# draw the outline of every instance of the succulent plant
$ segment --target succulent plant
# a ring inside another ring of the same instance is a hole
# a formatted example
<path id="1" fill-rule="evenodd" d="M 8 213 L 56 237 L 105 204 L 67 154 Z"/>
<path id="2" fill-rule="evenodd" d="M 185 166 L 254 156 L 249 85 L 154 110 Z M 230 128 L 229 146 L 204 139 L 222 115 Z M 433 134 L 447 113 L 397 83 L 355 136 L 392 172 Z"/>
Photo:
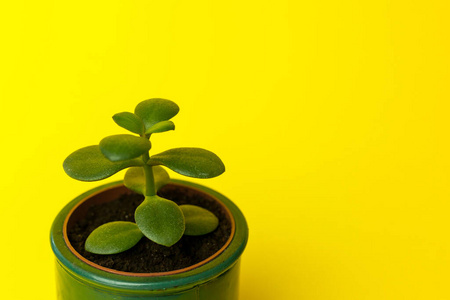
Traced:
<path id="1" fill-rule="evenodd" d="M 86 240 L 85 249 L 90 252 L 98 254 L 113 254 L 122 252 L 131 248 L 138 243 L 141 238 L 145 236 L 156 243 L 169 247 L 175 244 L 184 235 L 202 235 L 214 231 L 218 225 L 218 220 L 216 216 L 206 209 L 192 205 L 178 205 L 174 202 L 157 195 L 157 191 L 171 180 L 163 166 L 183 175 L 196 178 L 213 178 L 225 172 L 225 165 L 217 155 L 207 150 L 199 148 L 173 148 L 158 154 L 150 155 L 152 145 L 150 141 L 151 135 L 175 129 L 174 123 L 170 121 L 179 111 L 178 105 L 167 99 L 153 98 L 139 103 L 136 107 L 134 113 L 128 112 L 122 112 L 114 115 L 113 119 L 118 125 L 135 134 L 122 134 L 109 136 L 102 139 L 98 145 L 87 146 L 72 153 L 64 160 L 63 167 L 66 173 L 72 178 L 83 181 L 95 181 L 104 179 L 128 167 L 124 177 L 124 185 L 132 190 L 145 196 L 144 200 L 137 208 L 135 212 L 135 223 L 131 222 L 117 221 L 104 224 L 94 230 Z"/>

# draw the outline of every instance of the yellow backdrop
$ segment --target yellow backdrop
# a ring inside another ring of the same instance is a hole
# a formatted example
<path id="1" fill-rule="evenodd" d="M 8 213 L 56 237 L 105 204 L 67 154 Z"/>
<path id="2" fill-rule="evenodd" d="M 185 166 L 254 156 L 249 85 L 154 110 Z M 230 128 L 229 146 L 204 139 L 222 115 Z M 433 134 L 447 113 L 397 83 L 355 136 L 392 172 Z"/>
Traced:
<path id="1" fill-rule="evenodd" d="M 241 300 L 292 299 L 450 299 L 449 172 L 449 107 L 450 91 L 449 2 L 445 0 L 409 1 L 287 1 L 242 1 L 174 1 L 55 1 L 5 1 L 0 4 L 1 58 L 0 102 L 1 154 L 1 299 L 55 299 L 54 258 L 49 245 L 49 230 L 54 217 L 66 203 L 80 193 L 98 184 L 77 182 L 65 175 L 61 165 L 65 157 L 75 149 L 97 143 L 105 136 L 124 132 L 110 118 L 115 113 L 133 109 L 136 103 L 147 98 L 160 97 L 176 101 L 182 109 L 175 120 L 176 131 L 154 137 L 155 152 L 177 146 L 195 146 L 213 150 L 224 160 L 228 171 L 220 177 L 200 182 L 226 194 L 239 205 L 247 217 L 250 229 L 250 240 L 243 257 L 241 280 Z M 122 173 L 105 181 L 119 180 Z"/>

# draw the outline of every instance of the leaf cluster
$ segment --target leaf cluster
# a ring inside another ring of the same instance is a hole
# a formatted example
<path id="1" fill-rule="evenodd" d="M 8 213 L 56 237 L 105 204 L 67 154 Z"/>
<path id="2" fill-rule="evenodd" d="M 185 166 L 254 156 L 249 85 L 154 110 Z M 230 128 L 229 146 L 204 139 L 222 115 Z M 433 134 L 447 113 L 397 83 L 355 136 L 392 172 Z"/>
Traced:
<path id="1" fill-rule="evenodd" d="M 143 101 L 136 106 L 134 113 L 128 112 L 122 112 L 114 115 L 113 120 L 118 125 L 134 134 L 126 134 L 114 135 L 103 138 L 98 145 L 93 145 L 82 148 L 69 155 L 63 163 L 64 170 L 72 178 L 83 181 L 95 181 L 104 179 L 124 169 L 128 169 L 125 174 L 124 183 L 128 188 L 145 196 L 144 200 L 135 212 L 136 223 L 119 221 L 104 224 L 93 231 L 87 239 L 85 245 L 87 251 L 98 254 L 114 254 L 130 249 L 144 236 L 157 243 L 166 246 L 172 246 L 184 235 L 202 235 L 211 232 L 217 228 L 218 220 L 216 216 L 207 210 L 193 205 L 178 205 L 170 200 L 160 197 L 156 194 L 159 189 L 170 181 L 170 177 L 164 167 L 186 176 L 197 178 L 211 178 L 222 174 L 225 170 L 225 166 L 218 156 L 207 150 L 199 148 L 178 148 L 170 149 L 161 153 L 150 155 L 152 146 L 150 139 L 153 134 L 174 130 L 175 126 L 171 120 L 179 111 L 178 105 L 169 100 L 156 98 Z"/>

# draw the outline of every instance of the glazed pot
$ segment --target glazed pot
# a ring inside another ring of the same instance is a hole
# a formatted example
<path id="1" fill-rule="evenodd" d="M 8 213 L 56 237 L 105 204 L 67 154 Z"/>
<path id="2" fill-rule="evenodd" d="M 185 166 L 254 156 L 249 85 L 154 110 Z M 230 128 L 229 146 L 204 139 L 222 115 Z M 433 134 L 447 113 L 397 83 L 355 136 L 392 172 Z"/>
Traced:
<path id="1" fill-rule="evenodd" d="M 211 199 L 223 205 L 228 214 L 232 227 L 231 236 L 223 248 L 207 259 L 193 266 L 180 270 L 162 273 L 132 273 L 116 271 L 102 267 L 85 259 L 73 249 L 67 237 L 67 227 L 73 223 L 75 218 L 81 218 L 91 204 L 110 201 L 127 192 L 121 181 L 103 185 L 93 189 L 79 196 L 63 208 L 54 221 L 51 230 L 51 245 L 56 257 L 56 281 L 58 299 L 67 300 L 74 300 L 87 299 L 92 300 L 103 299 L 126 300 L 131 299 L 200 300 L 238 300 L 239 268 L 241 255 L 246 245 L 248 237 L 248 228 L 244 217 L 236 205 L 223 195 L 204 186 L 181 180 L 172 180 L 171 185 L 181 185 L 205 194 Z"/>

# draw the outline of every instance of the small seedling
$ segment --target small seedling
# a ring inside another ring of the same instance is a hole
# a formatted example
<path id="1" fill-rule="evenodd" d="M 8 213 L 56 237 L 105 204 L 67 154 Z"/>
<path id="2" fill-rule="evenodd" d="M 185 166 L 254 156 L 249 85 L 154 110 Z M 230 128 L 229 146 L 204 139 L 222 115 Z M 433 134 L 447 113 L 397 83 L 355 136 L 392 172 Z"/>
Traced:
<path id="1" fill-rule="evenodd" d="M 203 235 L 215 230 L 218 225 L 218 218 L 206 209 L 192 205 L 178 205 L 172 201 L 158 196 L 156 191 L 171 180 L 168 174 L 162 165 L 182 175 L 198 178 L 210 178 L 218 176 L 225 171 L 225 167 L 219 157 L 210 151 L 199 148 L 175 148 L 150 156 L 149 152 L 152 146 L 150 140 L 152 134 L 159 133 L 175 129 L 174 123 L 170 121 L 179 111 L 178 105 L 169 100 L 154 98 L 142 102 L 137 105 L 134 113 L 128 112 L 122 112 L 113 116 L 113 120 L 120 126 L 138 135 L 125 134 L 109 136 L 101 140 L 99 144 L 79 149 L 68 156 L 63 163 L 64 170 L 72 178 L 83 181 L 95 181 L 104 179 L 124 169 L 128 168 L 124 178 L 124 185 L 132 190 L 145 196 L 144 202 L 135 210 L 135 219 L 136 223 L 120 221 L 107 223 L 95 229 L 86 240 L 85 249 L 90 252 L 98 254 L 113 254 L 122 252 L 131 248 L 138 243 L 141 238 L 145 236 L 156 243 L 169 247 L 175 244 L 183 235 Z"/>

